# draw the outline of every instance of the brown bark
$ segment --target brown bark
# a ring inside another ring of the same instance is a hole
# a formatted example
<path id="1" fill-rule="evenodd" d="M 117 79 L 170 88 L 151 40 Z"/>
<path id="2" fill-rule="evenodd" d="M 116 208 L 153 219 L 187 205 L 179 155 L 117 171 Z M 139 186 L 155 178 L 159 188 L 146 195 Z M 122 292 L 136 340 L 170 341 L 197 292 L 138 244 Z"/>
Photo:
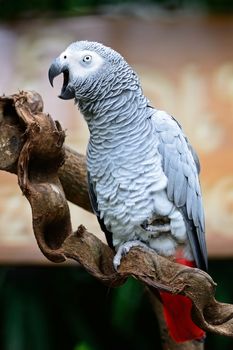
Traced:
<path id="1" fill-rule="evenodd" d="M 146 252 L 138 248 L 134 248 L 123 258 L 118 272 L 114 271 L 112 263 L 114 253 L 110 248 L 81 225 L 76 233 L 72 233 L 69 210 L 66 198 L 86 209 L 91 211 L 87 190 L 85 157 L 63 146 L 64 134 L 58 122 L 54 122 L 50 116 L 42 112 L 43 104 L 39 94 L 22 92 L 13 96 L 0 98 L 0 169 L 17 173 L 20 187 L 31 205 L 34 232 L 39 246 L 46 257 L 52 261 L 59 262 L 66 260 L 67 258 L 76 260 L 91 274 L 107 285 L 113 287 L 122 284 L 128 276 L 132 276 L 141 281 L 152 290 L 160 289 L 176 294 L 187 295 L 193 301 L 192 315 L 193 321 L 204 330 L 233 337 L 233 305 L 217 302 L 214 297 L 216 285 L 208 274 L 198 269 L 186 267 L 175 263 L 152 252 Z M 161 315 L 161 307 L 155 299 L 155 293 L 153 293 L 152 304 L 158 316 L 164 340 L 164 349 L 192 349 L 201 350 L 201 344 L 196 342 L 189 342 L 178 345 L 173 342 L 164 330 L 164 321 Z"/>
<path id="2" fill-rule="evenodd" d="M 40 95 L 34 92 L 22 93 L 24 92 L 7 97 L 7 96 L 0 97 L 0 123 L 1 127 L 0 138 L 0 151 L 1 155 L 0 164 L 0 170 L 4 170 L 13 173 L 17 174 L 17 167 L 19 156 L 25 141 L 25 132 L 28 128 L 28 125 L 22 125 L 22 121 L 18 114 L 30 110 L 33 114 L 37 108 L 37 113 L 42 112 L 43 104 Z M 85 156 L 66 146 L 64 146 L 65 152 L 64 162 L 58 170 L 58 175 L 64 189 L 67 200 L 91 212 L 92 210 L 89 199 L 87 187 L 86 166 L 86 158 Z M 28 105 L 24 104 L 27 99 Z"/>
<path id="3" fill-rule="evenodd" d="M 85 156 L 73 150 L 68 147 L 65 147 L 65 159 L 64 163 L 58 171 L 58 175 L 61 182 L 67 199 L 73 203 L 91 212 L 92 212 L 91 204 L 90 203 L 88 194 L 87 181 L 86 160 Z"/>

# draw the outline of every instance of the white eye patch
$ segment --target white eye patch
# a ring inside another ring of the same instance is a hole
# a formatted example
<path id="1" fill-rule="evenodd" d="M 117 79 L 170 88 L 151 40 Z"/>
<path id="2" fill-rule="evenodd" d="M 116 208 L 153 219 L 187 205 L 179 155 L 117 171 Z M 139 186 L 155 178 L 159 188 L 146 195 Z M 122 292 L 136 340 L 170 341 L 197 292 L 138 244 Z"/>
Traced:
<path id="1" fill-rule="evenodd" d="M 99 54 L 94 51 L 85 50 L 76 52 L 75 51 L 69 52 L 69 50 L 66 50 L 63 54 L 63 63 L 64 61 L 64 56 L 66 56 L 65 62 L 66 61 L 69 67 L 70 76 L 75 79 L 79 77 L 84 78 L 96 72 L 100 69 L 104 62 L 104 60 Z"/>

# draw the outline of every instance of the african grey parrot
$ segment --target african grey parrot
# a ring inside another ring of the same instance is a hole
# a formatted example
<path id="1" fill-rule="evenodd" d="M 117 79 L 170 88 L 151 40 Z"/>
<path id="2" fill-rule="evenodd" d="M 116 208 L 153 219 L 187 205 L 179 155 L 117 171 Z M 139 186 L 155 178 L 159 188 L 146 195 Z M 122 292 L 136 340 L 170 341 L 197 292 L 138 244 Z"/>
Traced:
<path id="1" fill-rule="evenodd" d="M 79 41 L 72 44 L 54 60 L 49 70 L 49 79 L 52 86 L 55 76 L 63 72 L 64 80 L 59 98 L 74 99 L 86 121 L 90 132 L 87 154 L 87 161 L 89 192 L 92 207 L 106 236 L 108 243 L 116 252 L 113 264 L 117 270 L 122 257 L 133 246 L 141 246 L 145 249 L 152 249 L 163 256 L 174 256 L 177 262 L 207 270 L 207 255 L 204 231 L 204 217 L 201 192 L 198 175 L 200 170 L 198 158 L 182 130 L 180 125 L 174 118 L 163 111 L 155 109 L 144 95 L 138 76 L 120 54 L 112 49 L 96 42 Z M 170 324 L 171 334 L 176 341 L 183 341 L 191 339 L 201 339 L 204 334 L 192 321 L 188 324 L 184 315 L 181 316 L 190 329 L 181 335 L 177 335 L 177 322 L 169 315 L 171 306 L 165 308 L 165 317 Z M 175 304 L 173 299 L 167 301 L 168 295 L 161 293 L 161 298 L 164 304 Z M 188 313 L 190 319 L 190 304 Z"/>

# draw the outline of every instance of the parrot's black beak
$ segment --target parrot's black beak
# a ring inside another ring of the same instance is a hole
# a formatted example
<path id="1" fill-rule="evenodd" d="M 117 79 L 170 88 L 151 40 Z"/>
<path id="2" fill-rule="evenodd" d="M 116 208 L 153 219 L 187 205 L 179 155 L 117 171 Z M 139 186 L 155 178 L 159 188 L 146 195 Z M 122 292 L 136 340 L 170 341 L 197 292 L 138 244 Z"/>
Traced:
<path id="1" fill-rule="evenodd" d="M 49 69 L 48 74 L 49 81 L 52 87 L 53 87 L 53 82 L 55 77 L 62 73 L 63 73 L 63 84 L 59 98 L 66 100 L 71 99 L 72 99 L 75 97 L 75 93 L 73 88 L 70 83 L 69 75 L 69 71 L 68 67 L 62 66 L 59 61 L 59 59 L 55 59 L 53 63 L 51 65 Z"/>

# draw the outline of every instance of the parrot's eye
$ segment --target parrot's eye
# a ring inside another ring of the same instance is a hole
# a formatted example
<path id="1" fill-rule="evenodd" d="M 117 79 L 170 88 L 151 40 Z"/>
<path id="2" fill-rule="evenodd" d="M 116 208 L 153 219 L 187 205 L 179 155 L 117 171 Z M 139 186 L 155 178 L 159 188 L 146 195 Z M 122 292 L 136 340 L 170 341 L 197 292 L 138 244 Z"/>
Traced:
<path id="1" fill-rule="evenodd" d="M 82 62 L 89 63 L 90 63 L 92 59 L 92 56 L 90 55 L 85 55 L 82 60 L 84 61 Z"/>

